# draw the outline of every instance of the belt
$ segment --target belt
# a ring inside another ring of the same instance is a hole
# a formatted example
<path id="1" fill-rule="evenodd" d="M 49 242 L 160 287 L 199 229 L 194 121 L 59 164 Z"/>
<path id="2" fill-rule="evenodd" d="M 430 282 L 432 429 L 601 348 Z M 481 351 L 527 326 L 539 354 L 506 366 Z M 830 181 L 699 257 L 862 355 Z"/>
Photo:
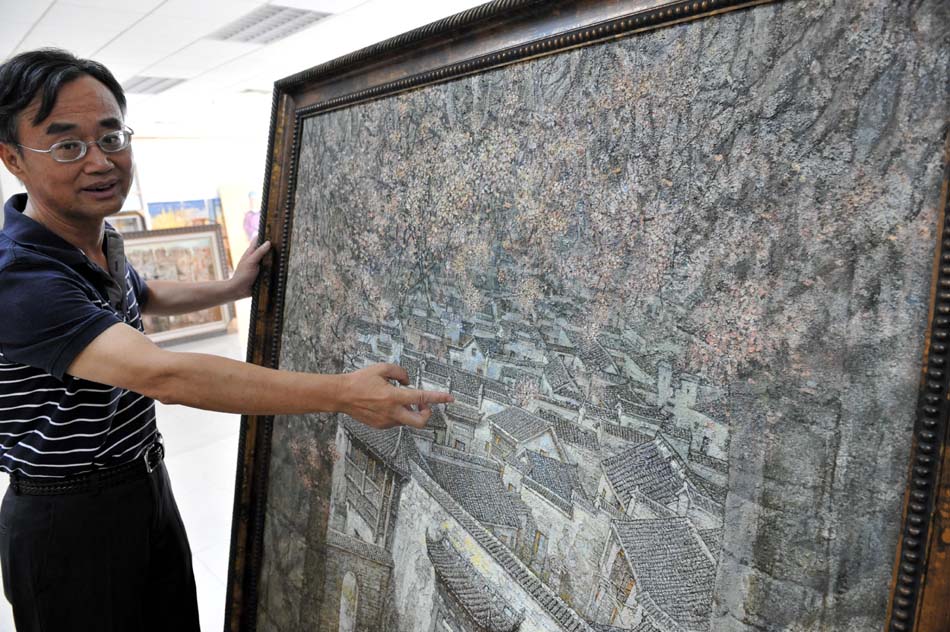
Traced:
<path id="1" fill-rule="evenodd" d="M 109 468 L 105 468 L 50 481 L 38 481 L 10 475 L 10 488 L 17 494 L 42 496 L 76 494 L 95 491 L 112 487 L 150 474 L 163 462 L 164 450 L 161 435 L 143 452 L 142 456 L 128 463 Z"/>

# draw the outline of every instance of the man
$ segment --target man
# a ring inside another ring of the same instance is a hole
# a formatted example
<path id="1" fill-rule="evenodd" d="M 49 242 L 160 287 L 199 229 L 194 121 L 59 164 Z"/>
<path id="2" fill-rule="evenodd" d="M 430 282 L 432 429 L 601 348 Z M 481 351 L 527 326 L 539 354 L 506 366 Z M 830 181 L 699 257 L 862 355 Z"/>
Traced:
<path id="1" fill-rule="evenodd" d="M 124 258 L 121 236 L 104 224 L 107 217 L 120 210 L 130 186 L 132 170 L 131 131 L 124 123 L 125 100 L 121 87 L 105 67 L 62 51 L 45 50 L 21 54 L 0 66 L 0 159 L 28 191 L 7 201 L 0 247 L 0 468 L 11 475 L 11 485 L 0 510 L 0 558 L 5 589 L 19 632 L 198 630 L 198 616 L 189 547 L 162 461 L 163 449 L 155 422 L 153 400 L 249 415 L 340 411 L 374 427 L 425 426 L 431 404 L 451 401 L 449 395 L 394 387 L 389 380 L 409 383 L 405 371 L 394 365 L 376 365 L 347 375 L 318 375 L 276 371 L 218 357 L 159 349 L 141 333 L 141 314 L 178 314 L 247 297 L 270 244 L 252 245 L 229 281 L 208 283 L 144 282 Z"/>

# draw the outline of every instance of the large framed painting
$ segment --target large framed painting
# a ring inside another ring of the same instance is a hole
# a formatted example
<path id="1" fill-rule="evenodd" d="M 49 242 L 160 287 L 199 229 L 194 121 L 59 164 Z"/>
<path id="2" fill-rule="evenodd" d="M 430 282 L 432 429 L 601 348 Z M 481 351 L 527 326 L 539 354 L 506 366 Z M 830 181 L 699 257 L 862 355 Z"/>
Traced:
<path id="1" fill-rule="evenodd" d="M 399 362 L 416 386 L 452 392 L 456 402 L 438 409 L 425 430 L 374 430 L 344 416 L 245 417 L 242 424 L 227 605 L 229 630 L 418 632 L 473 631 L 945 631 L 950 629 L 950 492 L 946 445 L 948 343 L 950 339 L 950 235 L 945 236 L 947 133 L 950 116 L 950 6 L 944 0 L 735 2 L 731 0 L 504 0 L 482 6 L 276 83 L 261 233 L 275 244 L 255 297 L 249 361 L 293 371 L 349 371 L 377 362 Z"/>
<path id="2" fill-rule="evenodd" d="M 189 282 L 218 281 L 227 279 L 230 273 L 219 224 L 211 225 L 126 233 L 124 237 L 126 256 L 144 280 L 167 280 Z M 226 304 L 220 306 L 182 315 L 166 316 L 144 315 L 143 322 L 145 332 L 154 342 L 164 346 L 227 333 L 234 317 L 234 305 Z"/>

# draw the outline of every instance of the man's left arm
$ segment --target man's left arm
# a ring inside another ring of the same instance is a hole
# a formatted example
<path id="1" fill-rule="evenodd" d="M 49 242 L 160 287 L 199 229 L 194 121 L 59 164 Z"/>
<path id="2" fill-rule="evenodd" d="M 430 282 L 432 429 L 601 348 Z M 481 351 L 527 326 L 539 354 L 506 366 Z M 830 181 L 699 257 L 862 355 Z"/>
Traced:
<path id="1" fill-rule="evenodd" d="M 269 241 L 258 246 L 255 238 L 236 267 L 234 274 L 229 280 L 202 282 L 188 282 L 149 280 L 147 286 L 148 296 L 144 306 L 143 313 L 148 315 L 165 316 L 182 314 L 213 307 L 250 296 L 253 285 L 258 275 L 260 262 L 270 249 L 271 245 Z"/>

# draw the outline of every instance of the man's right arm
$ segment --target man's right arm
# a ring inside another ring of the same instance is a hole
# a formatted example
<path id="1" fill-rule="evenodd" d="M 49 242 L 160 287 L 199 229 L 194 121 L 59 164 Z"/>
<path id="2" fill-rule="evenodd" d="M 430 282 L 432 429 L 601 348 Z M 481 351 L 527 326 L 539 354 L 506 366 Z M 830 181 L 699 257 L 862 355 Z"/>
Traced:
<path id="1" fill-rule="evenodd" d="M 453 401 L 448 393 L 399 388 L 390 383 L 391 378 L 408 385 L 408 376 L 402 368 L 391 364 L 378 364 L 352 373 L 337 375 L 312 374 L 275 370 L 212 355 L 168 351 L 158 347 L 140 332 L 124 324 L 116 324 L 105 330 L 82 350 L 69 366 L 67 373 L 80 378 L 133 391 L 165 403 L 185 405 L 208 410 L 244 414 L 291 414 L 325 412 L 342 412 L 372 427 L 387 428 L 401 424 L 423 427 L 431 413 L 429 405 Z"/>

